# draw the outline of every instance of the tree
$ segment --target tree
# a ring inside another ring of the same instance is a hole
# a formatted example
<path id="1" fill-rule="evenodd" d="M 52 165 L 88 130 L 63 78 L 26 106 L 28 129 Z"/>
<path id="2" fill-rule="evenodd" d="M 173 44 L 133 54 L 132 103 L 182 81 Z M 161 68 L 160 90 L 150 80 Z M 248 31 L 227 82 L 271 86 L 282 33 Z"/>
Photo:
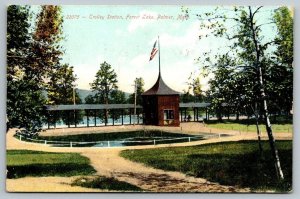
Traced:
<path id="1" fill-rule="evenodd" d="M 229 45 L 228 50 L 230 56 L 236 59 L 235 70 L 240 73 L 243 73 L 244 76 L 253 77 L 255 84 L 251 90 L 255 95 L 253 100 L 260 100 L 257 102 L 261 105 L 261 109 L 269 139 L 269 141 L 277 173 L 280 179 L 284 178 L 282 171 L 277 149 L 276 150 L 275 142 L 269 116 L 266 87 L 266 69 L 269 62 L 268 52 L 270 45 L 274 43 L 273 41 L 265 41 L 261 33 L 264 26 L 271 23 L 266 22 L 260 23 L 259 16 L 262 7 L 244 7 L 233 7 L 232 12 L 219 12 L 219 7 L 212 13 L 206 13 L 197 16 L 202 20 L 201 27 L 211 29 L 212 34 L 217 37 L 222 37 L 227 39 Z M 228 20 L 231 20 L 233 25 L 229 31 L 228 24 Z M 209 60 L 209 56 L 206 56 L 205 60 Z"/>
<path id="2" fill-rule="evenodd" d="M 73 94 L 75 94 L 75 103 L 77 104 L 81 104 L 82 102 L 80 98 L 78 93 L 75 88 L 75 82 L 77 78 L 74 74 L 73 67 L 68 65 L 69 64 L 64 64 L 51 73 L 51 76 L 47 86 L 48 96 L 48 104 L 54 105 L 65 104 L 73 104 L 74 102 L 74 98 Z M 64 112 L 59 115 L 56 115 L 57 119 L 62 118 L 64 122 L 67 122 L 74 123 L 74 117 L 69 117 L 68 112 Z M 79 113 L 76 118 L 76 123 L 79 123 L 82 119 L 83 115 Z M 70 121 L 67 120 L 67 118 L 70 118 Z"/>
<path id="3" fill-rule="evenodd" d="M 42 125 L 44 118 L 44 114 L 43 105 L 45 101 L 40 84 L 37 77 L 38 75 L 35 71 L 32 65 L 32 61 L 30 58 L 30 52 L 28 48 L 32 42 L 29 30 L 30 25 L 28 21 L 30 16 L 29 7 L 25 6 L 20 6 L 12 5 L 7 8 L 7 83 L 7 115 L 8 121 L 7 127 L 10 128 L 12 127 L 25 128 L 29 134 L 39 131 Z"/>
<path id="4" fill-rule="evenodd" d="M 48 85 L 48 104 L 58 105 L 59 104 L 73 104 L 73 91 L 75 82 L 77 78 L 74 74 L 73 67 L 68 65 L 69 64 L 64 64 L 56 70 L 50 78 Z M 80 99 L 77 92 L 76 103 L 79 103 Z"/>
<path id="5" fill-rule="evenodd" d="M 127 100 L 125 96 L 125 93 L 123 91 L 117 90 L 113 90 L 111 93 L 110 98 L 110 102 L 114 104 L 126 104 Z M 114 110 L 113 117 L 115 119 L 119 119 L 122 113 L 124 114 L 124 111 L 122 110 Z"/>
<path id="6" fill-rule="evenodd" d="M 95 96 L 99 99 L 98 101 L 103 104 L 109 104 L 110 100 L 110 96 L 113 90 L 114 90 L 118 88 L 117 83 L 117 76 L 114 70 L 112 69 L 111 65 L 106 62 L 102 62 L 104 63 L 100 64 L 100 68 L 96 74 L 95 78 L 97 78 L 90 84 L 91 86 L 92 90 L 96 92 Z M 105 110 L 105 121 L 107 124 L 108 114 L 108 110 Z"/>
<path id="7" fill-rule="evenodd" d="M 142 105 L 143 100 L 142 98 L 142 94 L 144 91 L 144 81 L 142 77 L 138 77 L 140 78 L 136 78 L 134 82 L 134 86 L 136 83 L 136 104 L 138 105 Z M 129 97 L 128 101 L 129 103 L 134 104 L 134 101 L 135 93 L 132 93 Z"/>
<path id="8" fill-rule="evenodd" d="M 188 91 L 187 91 L 189 94 L 191 89 L 193 96 L 194 94 L 194 101 L 198 101 L 199 102 L 204 100 L 204 97 L 201 84 L 200 83 L 200 75 L 196 75 L 195 77 L 192 72 L 190 76 L 189 76 L 187 84 L 188 84 Z"/>
<path id="9" fill-rule="evenodd" d="M 274 22 L 276 25 L 277 33 L 274 41 L 276 48 L 274 55 L 267 68 L 266 74 L 266 79 L 269 83 L 268 87 L 270 91 L 271 91 L 269 95 L 272 99 L 273 103 L 272 102 L 273 107 L 272 108 L 279 112 L 283 111 L 288 116 L 293 105 L 293 20 L 291 11 L 286 7 L 281 7 L 276 9 L 274 15 Z M 277 83 L 280 82 L 280 84 Z"/>
<path id="10" fill-rule="evenodd" d="M 210 88 L 207 94 L 211 103 L 211 109 L 215 112 L 217 117 L 219 121 L 222 121 L 222 116 L 224 111 L 222 105 L 226 103 L 227 104 L 236 104 L 236 91 L 235 93 L 236 87 L 236 80 L 234 77 L 234 62 L 228 54 L 224 54 L 226 55 L 221 55 L 219 56 L 215 65 L 214 77 L 213 79 L 209 81 Z"/>
<path id="11" fill-rule="evenodd" d="M 27 64 L 24 66 L 26 71 L 27 76 L 31 79 L 37 81 L 40 87 L 45 87 L 46 80 L 47 80 L 54 67 L 59 66 L 59 60 L 62 52 L 58 43 L 62 38 L 61 33 L 62 19 L 59 14 L 61 9 L 57 6 L 42 6 L 41 12 L 38 14 L 36 23 L 34 29 L 33 33 L 29 34 L 28 37 L 26 49 L 26 55 L 22 55 L 22 59 L 26 60 Z"/>
<path id="12" fill-rule="evenodd" d="M 180 95 L 180 102 L 184 103 L 193 102 L 195 101 L 195 97 L 191 94 L 189 90 L 185 91 L 187 90 L 183 90 L 183 94 Z"/>
<path id="13" fill-rule="evenodd" d="M 84 102 L 85 100 L 85 104 L 97 104 L 97 99 L 99 99 L 94 96 L 96 95 L 90 94 L 89 95 L 85 97 Z"/>

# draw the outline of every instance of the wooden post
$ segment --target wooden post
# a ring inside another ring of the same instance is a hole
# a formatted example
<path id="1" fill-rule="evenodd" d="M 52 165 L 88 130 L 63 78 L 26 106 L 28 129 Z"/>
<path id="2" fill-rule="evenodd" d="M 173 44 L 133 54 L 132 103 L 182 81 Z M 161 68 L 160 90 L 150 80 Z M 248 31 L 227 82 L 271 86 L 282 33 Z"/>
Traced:
<path id="1" fill-rule="evenodd" d="M 97 110 L 95 108 L 94 113 L 94 126 L 96 126 L 96 120 Z"/>
<path id="2" fill-rule="evenodd" d="M 105 121 L 105 126 L 107 126 L 107 121 L 108 117 L 107 119 L 106 109 L 104 109 Z"/>
<path id="3" fill-rule="evenodd" d="M 67 111 L 68 115 L 68 128 L 70 128 L 70 111 Z"/>
<path id="4" fill-rule="evenodd" d="M 87 116 L 87 127 L 89 127 L 89 110 L 86 110 Z"/>
<path id="5" fill-rule="evenodd" d="M 112 108 L 111 112 L 112 110 L 112 124 L 114 127 L 114 110 Z"/>
<path id="6" fill-rule="evenodd" d="M 122 117 L 121 120 L 123 126 L 124 123 L 123 118 L 124 114 L 124 110 L 123 108 L 121 112 Z"/>
<path id="7" fill-rule="evenodd" d="M 50 129 L 50 115 L 49 110 L 47 116 L 48 125 L 48 129 Z"/>
<path id="8" fill-rule="evenodd" d="M 56 128 L 56 111 L 54 111 L 54 116 L 53 114 L 54 118 L 54 128 Z"/>
<path id="9" fill-rule="evenodd" d="M 195 122 L 196 120 L 196 108 L 193 108 L 193 113 L 194 111 L 193 118 Z"/>
<path id="10" fill-rule="evenodd" d="M 130 121 L 130 125 L 132 123 L 131 120 L 131 112 L 132 112 L 130 108 L 129 109 L 129 115 L 130 119 L 129 117 Z"/>
<path id="11" fill-rule="evenodd" d="M 74 119 L 75 129 L 77 126 L 77 120 L 76 122 L 77 118 L 77 114 L 75 109 L 74 112 Z"/>

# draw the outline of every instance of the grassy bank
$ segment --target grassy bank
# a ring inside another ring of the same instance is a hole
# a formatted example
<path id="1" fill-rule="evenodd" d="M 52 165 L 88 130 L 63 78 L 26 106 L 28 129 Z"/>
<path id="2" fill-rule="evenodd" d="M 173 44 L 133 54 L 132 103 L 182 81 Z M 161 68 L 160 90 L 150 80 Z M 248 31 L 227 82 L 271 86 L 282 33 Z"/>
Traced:
<path id="1" fill-rule="evenodd" d="M 258 149 L 258 145 L 256 141 L 241 141 L 239 142 L 234 142 L 210 144 L 188 147 L 178 147 L 137 150 L 127 150 L 121 152 L 121 156 L 137 162 L 140 162 L 153 167 L 165 170 L 178 171 L 197 177 L 202 177 L 215 182 L 226 185 L 232 185 L 242 187 L 249 187 L 253 190 L 267 190 L 290 191 L 292 187 L 292 141 L 278 141 L 277 144 L 285 178 L 284 182 L 277 183 L 277 179 L 270 152 L 268 142 L 263 142 L 264 151 L 260 156 Z"/>
<path id="2" fill-rule="evenodd" d="M 257 132 L 255 122 L 254 120 L 238 120 L 240 121 L 232 120 L 223 120 L 222 122 L 215 120 L 210 120 L 205 122 L 208 127 L 215 128 L 231 130 L 234 130 L 248 132 L 246 131 Z M 273 132 L 293 132 L 293 127 L 292 123 L 287 122 L 285 123 L 274 123 L 272 124 L 272 128 Z M 261 132 L 266 132 L 265 124 L 261 123 L 259 125 Z"/>
<path id="3" fill-rule="evenodd" d="M 72 184 L 72 186 L 78 186 L 90 188 L 99 189 L 105 189 L 110 190 L 121 191 L 132 192 L 143 191 L 142 189 L 134 185 L 133 185 L 126 182 L 116 180 L 118 179 L 113 178 L 109 178 L 101 176 L 96 176 L 98 177 L 81 177 L 75 180 Z"/>
<path id="4" fill-rule="evenodd" d="M 45 152 L 25 150 L 7 150 L 7 171 L 8 169 L 7 178 L 18 178 L 28 176 L 67 176 L 86 175 L 94 173 L 95 171 L 93 167 L 89 165 L 90 163 L 89 159 L 80 155 L 76 153 L 59 153 Z"/>

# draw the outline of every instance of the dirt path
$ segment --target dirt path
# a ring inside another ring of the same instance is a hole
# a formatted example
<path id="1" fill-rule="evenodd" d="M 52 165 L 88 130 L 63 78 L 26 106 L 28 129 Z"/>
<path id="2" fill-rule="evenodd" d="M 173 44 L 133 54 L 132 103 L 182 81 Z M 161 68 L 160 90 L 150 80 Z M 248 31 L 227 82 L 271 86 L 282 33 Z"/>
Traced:
<path id="1" fill-rule="evenodd" d="M 169 172 L 144 166 L 143 164 L 132 162 L 119 156 L 120 151 L 127 149 L 132 149 L 149 148 L 170 146 L 169 144 L 156 146 L 135 146 L 119 148 L 69 148 L 51 147 L 47 145 L 24 142 L 18 140 L 13 137 L 15 130 L 14 128 L 7 133 L 7 149 L 21 149 L 56 152 L 77 152 L 89 158 L 92 166 L 96 169 L 98 175 L 102 175 L 110 177 L 114 177 L 121 181 L 125 181 L 138 186 L 146 191 L 155 192 L 248 192 L 250 189 L 241 189 L 229 186 L 223 186 L 216 183 L 213 183 L 201 178 L 196 178 L 187 176 L 179 172 Z M 74 178 L 60 177 L 34 177 L 25 177 L 27 178 L 13 179 L 8 179 L 6 185 L 7 191 L 42 192 L 87 192 L 108 191 L 106 190 L 89 189 L 80 187 L 71 187 L 70 184 Z M 187 143 L 172 144 L 172 146 L 185 146 L 224 141 L 228 141 L 248 139 L 256 139 L 255 133 L 246 133 L 236 134 L 236 132 L 230 132 L 234 136 L 217 138 Z M 277 139 L 292 139 L 292 134 L 288 133 L 283 133 L 281 134 L 277 134 Z M 194 128 L 206 128 L 198 124 L 198 126 L 194 126 L 187 128 L 192 133 Z"/>

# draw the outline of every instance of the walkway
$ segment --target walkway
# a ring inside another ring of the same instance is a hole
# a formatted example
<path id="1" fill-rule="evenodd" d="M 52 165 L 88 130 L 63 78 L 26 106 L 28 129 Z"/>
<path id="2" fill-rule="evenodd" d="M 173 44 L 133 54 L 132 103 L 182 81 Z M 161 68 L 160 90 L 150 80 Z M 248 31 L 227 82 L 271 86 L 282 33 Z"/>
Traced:
<path id="1" fill-rule="evenodd" d="M 124 150 L 125 148 L 67 148 L 51 147 L 46 145 L 19 141 L 13 137 L 16 129 L 12 129 L 7 134 L 7 149 L 22 149 L 55 152 L 77 152 L 89 158 L 92 166 L 96 169 L 98 175 L 114 177 L 121 181 L 125 181 L 131 183 L 140 187 L 146 191 L 155 192 L 248 192 L 250 189 L 240 189 L 236 187 L 224 186 L 210 182 L 204 179 L 191 177 L 179 172 L 170 172 L 157 169 L 151 168 L 139 163 L 132 162 L 119 156 L 120 151 Z M 76 177 L 24 177 L 26 178 L 14 179 L 7 179 L 7 191 L 28 192 L 93 192 L 106 191 L 108 190 L 90 189 L 79 187 L 71 187 L 70 184 Z M 172 144 L 172 146 L 185 146 L 224 141 L 234 141 L 246 139 L 256 139 L 256 133 L 245 133 L 237 134 L 237 132 L 227 132 L 235 136 L 217 138 L 187 143 Z M 184 124 L 183 129 L 188 128 L 189 132 L 195 134 L 200 131 L 204 132 L 209 130 L 201 124 L 197 123 L 190 123 L 189 129 L 188 124 Z M 281 133 L 276 135 L 276 139 L 292 139 L 292 133 Z M 125 147 L 129 149 L 152 148 L 157 147 L 166 147 L 171 145 L 166 144 L 165 145 L 153 146 L 137 146 Z M 138 125 L 133 128 L 140 128 Z M 181 131 L 181 127 L 177 130 Z M 220 130 L 212 130 L 217 132 Z M 45 132 L 46 134 L 50 132 Z"/>

